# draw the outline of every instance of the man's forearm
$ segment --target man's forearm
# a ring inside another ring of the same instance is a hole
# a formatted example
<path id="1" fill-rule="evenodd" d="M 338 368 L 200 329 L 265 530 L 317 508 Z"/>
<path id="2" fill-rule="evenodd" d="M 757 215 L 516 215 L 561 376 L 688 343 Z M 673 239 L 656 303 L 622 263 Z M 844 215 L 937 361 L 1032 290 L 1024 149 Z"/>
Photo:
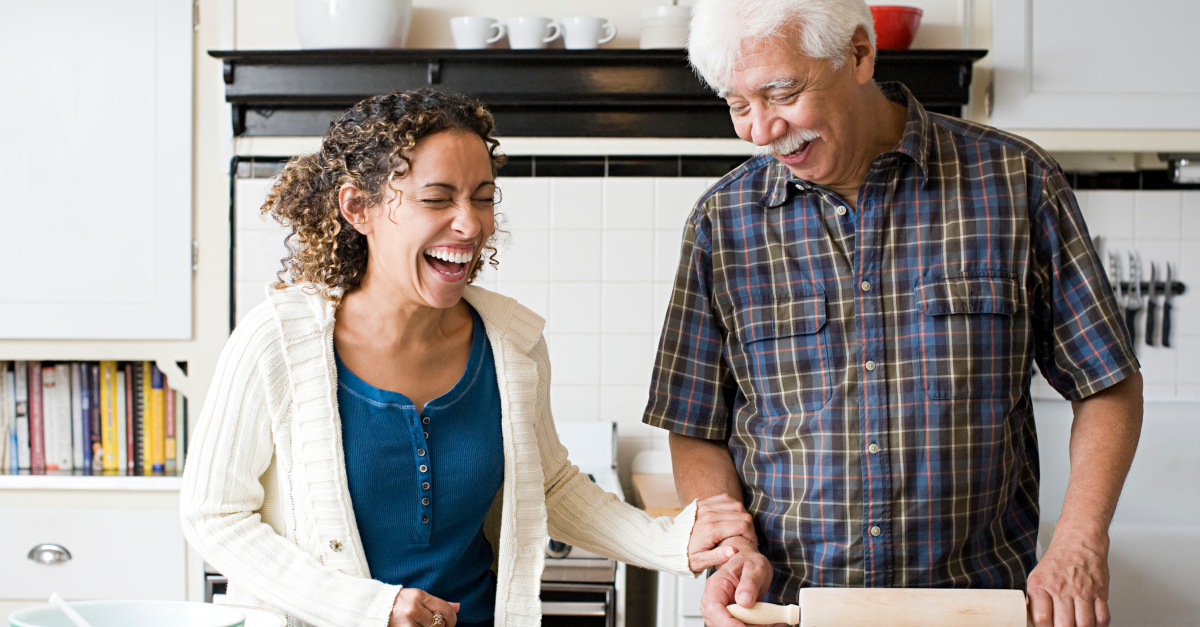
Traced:
<path id="1" fill-rule="evenodd" d="M 725 442 L 682 435 L 672 432 L 669 438 L 675 484 L 681 503 L 687 504 L 696 499 L 703 499 L 722 494 L 728 494 L 736 500 L 742 501 L 742 493 L 740 481 Z"/>
<path id="2" fill-rule="evenodd" d="M 1119 383 L 1101 392 L 1073 404 L 1074 418 L 1071 431 L 1070 446 L 1071 471 L 1061 516 L 1057 524 L 1055 536 L 1062 532 L 1081 534 L 1085 537 L 1105 537 L 1139 440 L 1143 413 L 1141 374 L 1135 373 Z"/>

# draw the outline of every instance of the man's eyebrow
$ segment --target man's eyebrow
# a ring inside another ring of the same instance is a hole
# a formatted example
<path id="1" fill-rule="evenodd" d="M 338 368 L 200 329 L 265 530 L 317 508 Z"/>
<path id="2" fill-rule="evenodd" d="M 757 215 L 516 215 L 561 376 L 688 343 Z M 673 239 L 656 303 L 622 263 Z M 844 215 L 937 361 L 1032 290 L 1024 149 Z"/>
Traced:
<path id="1" fill-rule="evenodd" d="M 794 78 L 781 78 L 763 84 L 757 87 L 755 91 L 766 91 L 774 89 L 786 89 L 795 87 L 799 85 L 799 81 Z"/>

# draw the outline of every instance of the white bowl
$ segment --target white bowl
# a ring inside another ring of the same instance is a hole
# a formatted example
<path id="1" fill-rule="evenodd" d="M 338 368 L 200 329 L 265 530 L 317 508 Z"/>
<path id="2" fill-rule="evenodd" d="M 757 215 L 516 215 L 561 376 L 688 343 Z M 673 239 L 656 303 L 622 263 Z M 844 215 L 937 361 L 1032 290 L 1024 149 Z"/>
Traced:
<path id="1" fill-rule="evenodd" d="M 293 0 L 294 15 L 301 49 L 396 48 L 405 48 L 412 18 L 412 0 Z"/>
<path id="2" fill-rule="evenodd" d="M 242 627 L 246 616 L 238 609 L 205 603 L 173 601 L 71 601 L 70 606 L 95 627 Z M 54 605 L 47 604 L 20 610 L 9 615 L 8 620 L 12 627 L 74 627 L 73 623 Z"/>

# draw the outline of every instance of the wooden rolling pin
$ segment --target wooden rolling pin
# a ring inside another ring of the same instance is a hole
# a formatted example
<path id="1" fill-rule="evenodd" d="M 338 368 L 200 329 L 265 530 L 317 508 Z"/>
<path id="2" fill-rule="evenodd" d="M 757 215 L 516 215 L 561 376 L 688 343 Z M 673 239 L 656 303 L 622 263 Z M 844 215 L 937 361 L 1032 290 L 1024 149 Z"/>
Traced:
<path id="1" fill-rule="evenodd" d="M 1024 593 L 1019 590 L 914 589 L 887 588 L 802 588 L 800 595 L 800 605 L 783 606 L 759 602 L 748 609 L 735 604 L 727 606 L 732 616 L 748 625 L 782 623 L 809 627 L 1030 627 Z"/>

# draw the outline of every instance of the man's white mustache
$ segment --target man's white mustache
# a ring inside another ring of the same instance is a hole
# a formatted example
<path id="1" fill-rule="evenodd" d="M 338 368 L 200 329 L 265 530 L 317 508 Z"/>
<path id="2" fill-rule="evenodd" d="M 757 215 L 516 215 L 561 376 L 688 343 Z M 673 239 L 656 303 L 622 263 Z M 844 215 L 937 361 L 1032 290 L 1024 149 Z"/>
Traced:
<path id="1" fill-rule="evenodd" d="M 754 146 L 754 156 L 773 155 L 785 155 L 794 152 L 800 148 L 806 143 L 820 137 L 819 133 L 815 131 L 807 129 L 801 129 L 791 133 L 786 136 L 773 141 L 769 144 L 764 146 Z"/>

